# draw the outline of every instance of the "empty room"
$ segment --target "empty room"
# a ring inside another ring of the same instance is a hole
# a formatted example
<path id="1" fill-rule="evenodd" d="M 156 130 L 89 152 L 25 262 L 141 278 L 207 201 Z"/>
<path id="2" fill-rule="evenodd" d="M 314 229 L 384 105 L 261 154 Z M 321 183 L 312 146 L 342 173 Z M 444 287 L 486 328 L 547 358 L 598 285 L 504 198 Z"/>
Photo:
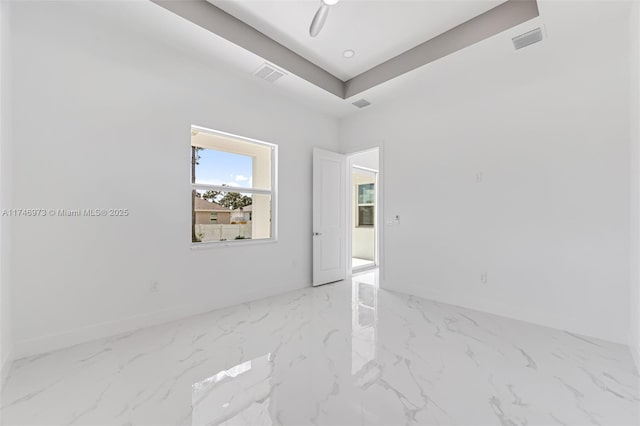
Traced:
<path id="1" fill-rule="evenodd" d="M 0 0 L 0 426 L 418 425 L 501 426 L 595 425 L 640 426 L 640 0 Z"/>

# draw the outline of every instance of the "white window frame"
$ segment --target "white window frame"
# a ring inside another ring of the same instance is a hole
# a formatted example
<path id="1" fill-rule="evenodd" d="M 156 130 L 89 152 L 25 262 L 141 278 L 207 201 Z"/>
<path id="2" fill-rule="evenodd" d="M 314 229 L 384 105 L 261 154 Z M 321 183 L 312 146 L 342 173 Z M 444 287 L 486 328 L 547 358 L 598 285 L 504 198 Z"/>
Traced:
<path id="1" fill-rule="evenodd" d="M 271 189 L 269 190 L 228 186 L 191 183 L 192 176 L 190 170 L 190 189 L 189 194 L 190 198 L 193 190 L 210 190 L 228 192 L 236 192 L 248 194 L 257 194 L 270 195 L 271 199 L 271 209 L 270 238 L 265 238 L 245 240 L 210 241 L 208 242 L 192 242 L 190 237 L 191 232 L 188 233 L 192 249 L 204 249 L 218 247 L 225 247 L 271 243 L 277 242 L 278 238 L 278 204 L 277 200 L 278 184 L 278 169 L 277 165 L 278 157 L 278 145 L 271 143 L 199 126 L 191 125 L 190 132 L 194 131 L 203 132 L 224 137 L 236 139 L 241 142 L 245 142 L 265 146 L 270 148 L 271 156 Z M 191 218 L 191 203 L 189 203 L 189 215 Z M 191 159 L 189 159 L 189 166 L 191 171 Z M 190 226 L 193 226 L 190 219 Z M 226 152 L 222 150 L 217 151 Z"/>
<path id="2" fill-rule="evenodd" d="M 356 199 L 356 227 L 371 228 L 375 227 L 376 221 L 375 212 L 376 200 L 375 196 L 376 192 L 376 182 L 370 183 L 356 184 L 356 195 L 355 193 Z M 359 188 L 364 185 L 374 185 L 374 203 L 359 203 Z M 373 224 L 370 225 L 366 224 L 364 225 L 360 223 L 360 206 L 365 207 L 373 207 Z M 362 169 L 358 171 L 362 174 Z M 374 177 L 375 177 L 375 173 L 371 173 Z"/>

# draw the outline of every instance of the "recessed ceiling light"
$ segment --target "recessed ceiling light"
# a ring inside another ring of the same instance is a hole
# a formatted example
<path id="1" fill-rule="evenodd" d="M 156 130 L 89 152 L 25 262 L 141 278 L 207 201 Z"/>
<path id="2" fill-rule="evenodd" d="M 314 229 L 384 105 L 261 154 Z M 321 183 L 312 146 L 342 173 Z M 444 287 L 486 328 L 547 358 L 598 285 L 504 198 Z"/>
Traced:
<path id="1" fill-rule="evenodd" d="M 348 49 L 343 52 L 343 57 L 347 58 L 351 58 L 355 56 L 355 51 L 350 49 Z"/>
<path id="2" fill-rule="evenodd" d="M 322 0 L 323 3 L 330 6 L 333 5 L 337 4 L 339 0 Z"/>

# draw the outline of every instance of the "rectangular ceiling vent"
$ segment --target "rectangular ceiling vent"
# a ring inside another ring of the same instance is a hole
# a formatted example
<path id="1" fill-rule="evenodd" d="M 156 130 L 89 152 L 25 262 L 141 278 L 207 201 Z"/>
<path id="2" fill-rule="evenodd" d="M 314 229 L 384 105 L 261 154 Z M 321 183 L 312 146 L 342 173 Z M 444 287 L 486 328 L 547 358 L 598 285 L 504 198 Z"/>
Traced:
<path id="1" fill-rule="evenodd" d="M 543 40 L 543 33 L 541 28 L 537 28 L 533 30 L 523 34 L 517 36 L 512 39 L 515 49 L 518 50 Z"/>
<path id="2" fill-rule="evenodd" d="M 368 106 L 372 104 L 368 101 L 364 99 L 361 99 L 357 101 L 352 103 L 355 106 L 359 108 L 363 108 Z"/>
<path id="3" fill-rule="evenodd" d="M 274 82 L 287 74 L 285 72 L 270 64 L 265 63 L 253 74 L 256 76 L 271 83 Z"/>

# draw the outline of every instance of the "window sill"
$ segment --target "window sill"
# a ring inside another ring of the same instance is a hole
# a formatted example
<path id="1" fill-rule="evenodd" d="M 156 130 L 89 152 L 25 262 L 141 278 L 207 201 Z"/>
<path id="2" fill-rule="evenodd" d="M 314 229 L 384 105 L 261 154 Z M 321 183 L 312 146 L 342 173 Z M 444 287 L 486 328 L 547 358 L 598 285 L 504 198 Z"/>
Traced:
<path id="1" fill-rule="evenodd" d="M 270 239 L 248 240 L 241 240 L 223 241 L 217 242 L 195 243 L 191 243 L 190 250 L 204 250 L 220 248 L 225 248 L 238 247 L 250 245 L 255 245 L 272 244 L 277 242 L 277 239 L 269 238 Z"/>

